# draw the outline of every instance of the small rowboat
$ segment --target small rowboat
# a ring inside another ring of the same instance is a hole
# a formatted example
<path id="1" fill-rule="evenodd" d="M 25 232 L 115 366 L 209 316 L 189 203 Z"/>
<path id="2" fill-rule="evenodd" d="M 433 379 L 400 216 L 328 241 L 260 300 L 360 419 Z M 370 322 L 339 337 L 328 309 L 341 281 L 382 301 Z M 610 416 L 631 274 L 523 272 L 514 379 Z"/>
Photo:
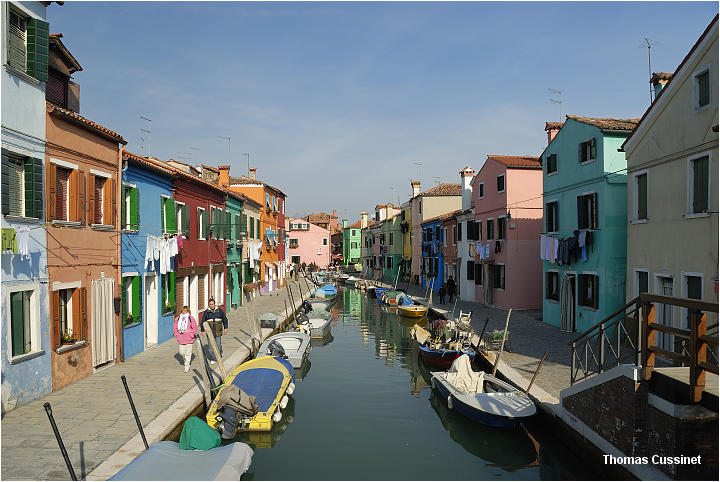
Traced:
<path id="1" fill-rule="evenodd" d="M 428 306 L 421 305 L 408 305 L 406 306 L 402 305 L 398 305 L 397 309 L 398 315 L 407 317 L 412 318 L 420 318 L 426 314 L 428 310 Z"/>
<path id="2" fill-rule="evenodd" d="M 344 283 L 347 285 L 354 287 L 357 282 L 361 279 L 353 276 L 349 276 L 348 278 L 344 280 Z"/>
<path id="3" fill-rule="evenodd" d="M 400 291 L 391 291 L 389 290 L 382 293 L 381 298 L 382 302 L 387 305 L 394 306 L 398 306 L 398 296 L 404 295 L 404 293 Z"/>
<path id="4" fill-rule="evenodd" d="M 267 431 L 271 430 L 273 423 L 282 419 L 281 409 L 285 408 L 289 400 L 288 395 L 292 394 L 295 388 L 294 379 L 294 370 L 289 361 L 279 357 L 265 356 L 250 360 L 240 365 L 227 376 L 223 383 L 223 388 L 219 391 L 217 396 L 210 406 L 206 416 L 206 421 L 210 426 L 219 430 L 224 438 L 234 438 L 234 431 Z M 246 416 L 234 410 L 230 411 L 227 404 L 223 410 L 218 410 L 218 400 L 223 398 L 223 391 L 228 390 L 233 386 L 238 388 L 247 395 L 255 397 L 255 402 L 258 412 L 251 416 Z M 228 428 L 234 426 L 235 430 Z"/>
<path id="5" fill-rule="evenodd" d="M 433 389 L 437 390 L 443 397 L 447 397 L 448 409 L 456 410 L 463 415 L 477 422 L 496 427 L 511 427 L 536 414 L 536 407 L 528 396 L 511 385 L 495 377 L 483 372 L 472 371 L 470 357 L 463 355 L 453 362 L 449 372 L 432 372 L 431 384 Z"/>
<path id="6" fill-rule="evenodd" d="M 376 298 L 380 298 L 382 294 L 383 293 L 389 289 L 389 288 L 385 287 L 381 287 L 375 286 L 376 287 L 371 287 L 367 289 L 368 294 L 369 293 L 371 297 Z"/>
<path id="7" fill-rule="evenodd" d="M 283 357 L 289 361 L 294 369 L 300 368 L 306 359 L 310 351 L 310 336 L 304 333 L 296 332 L 279 333 L 270 337 L 265 340 L 259 349 L 255 358 L 266 356 L 277 356 L 274 343 L 279 344 L 282 350 Z"/>
<path id="8" fill-rule="evenodd" d="M 446 347 L 438 347 L 430 348 L 418 342 L 419 353 L 422 359 L 427 363 L 435 366 L 444 370 L 448 370 L 456 359 L 463 355 L 467 355 L 472 360 L 476 354 L 471 349 L 459 350 Z"/>
<path id="9" fill-rule="evenodd" d="M 330 333 L 331 327 L 331 317 L 325 318 L 309 318 L 310 330 L 310 337 L 316 339 L 323 338 Z"/>

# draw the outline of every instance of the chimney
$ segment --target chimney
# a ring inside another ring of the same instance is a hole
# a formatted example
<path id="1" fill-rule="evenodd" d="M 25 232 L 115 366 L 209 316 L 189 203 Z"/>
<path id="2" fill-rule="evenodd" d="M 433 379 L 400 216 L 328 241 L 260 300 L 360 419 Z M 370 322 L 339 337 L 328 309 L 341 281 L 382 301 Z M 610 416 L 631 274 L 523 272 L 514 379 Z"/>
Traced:
<path id="1" fill-rule="evenodd" d="M 666 85 L 673 76 L 673 73 L 661 72 L 659 73 L 653 73 L 650 82 L 652 84 L 654 92 L 654 97 L 657 98 Z"/>
<path id="2" fill-rule="evenodd" d="M 386 212 L 385 219 L 389 219 L 392 217 L 393 213 L 393 207 L 391 203 L 388 203 L 386 206 Z"/>
<path id="3" fill-rule="evenodd" d="M 256 180 L 256 174 L 257 168 L 255 167 L 251 167 L 249 170 L 249 175 L 250 179 L 255 180 Z"/>
<path id="4" fill-rule="evenodd" d="M 337 214 L 336 210 L 333 210 L 332 215 L 333 217 L 337 218 Z"/>
<path id="5" fill-rule="evenodd" d="M 472 190 L 471 181 L 475 171 L 467 165 L 464 169 L 459 172 L 461 177 L 462 201 L 462 210 L 464 211 L 470 209 L 472 206 Z"/>
<path id="6" fill-rule="evenodd" d="M 545 131 L 547 131 L 548 141 L 548 146 L 557 134 L 564 123 L 562 122 L 546 122 Z"/>
<path id="7" fill-rule="evenodd" d="M 219 183 L 220 187 L 225 188 L 229 187 L 229 176 L 230 166 L 226 165 L 222 165 L 224 166 L 218 166 L 219 174 Z"/>
<path id="8" fill-rule="evenodd" d="M 420 192 L 420 181 L 411 181 L 411 185 L 413 194 L 413 197 L 417 196 Z"/>
<path id="9" fill-rule="evenodd" d="M 365 211 L 362 211 L 361 214 L 361 229 L 366 229 L 368 225 L 368 221 L 367 214 Z"/>
<path id="10" fill-rule="evenodd" d="M 348 223 L 347 219 L 343 219 L 342 221 L 342 225 L 343 229 L 347 228 L 347 221 Z"/>

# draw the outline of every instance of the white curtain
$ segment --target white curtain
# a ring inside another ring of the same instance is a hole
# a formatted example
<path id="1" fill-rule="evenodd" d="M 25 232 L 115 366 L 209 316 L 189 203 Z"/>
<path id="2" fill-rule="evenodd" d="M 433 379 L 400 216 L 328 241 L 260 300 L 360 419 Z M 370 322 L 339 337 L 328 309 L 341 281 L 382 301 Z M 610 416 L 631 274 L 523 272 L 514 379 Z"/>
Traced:
<path id="1" fill-rule="evenodd" d="M 92 358 L 93 366 L 97 366 L 115 359 L 115 329 L 113 303 L 114 280 L 111 278 L 100 278 L 92 281 L 91 304 L 91 328 Z"/>
<path id="2" fill-rule="evenodd" d="M 572 294 L 572 277 L 565 275 L 561 278 L 560 300 L 561 312 L 561 330 L 566 331 L 574 331 L 573 308 L 574 301 Z"/>

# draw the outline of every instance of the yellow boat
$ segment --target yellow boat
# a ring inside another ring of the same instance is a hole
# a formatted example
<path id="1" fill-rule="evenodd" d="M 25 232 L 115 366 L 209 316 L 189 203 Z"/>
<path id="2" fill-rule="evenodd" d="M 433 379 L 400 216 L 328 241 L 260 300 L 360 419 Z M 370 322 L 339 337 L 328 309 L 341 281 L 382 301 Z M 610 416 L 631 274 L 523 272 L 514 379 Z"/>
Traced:
<path id="1" fill-rule="evenodd" d="M 281 420 L 282 416 L 281 410 L 285 408 L 289 401 L 288 395 L 292 394 L 295 388 L 294 379 L 294 370 L 288 361 L 278 357 L 266 356 L 246 361 L 232 371 L 223 382 L 223 387 L 211 405 L 206 416 L 206 423 L 222 432 L 224 438 L 234 438 L 234 433 L 223 433 L 230 426 L 235 426 L 237 431 L 268 431 L 272 429 L 273 423 Z M 241 416 L 234 419 L 235 413 L 229 415 L 223 411 L 219 411 L 217 406 L 221 393 L 233 385 L 237 387 L 250 396 L 254 396 L 259 411 L 251 417 Z M 220 423 L 224 418 L 224 423 Z"/>
<path id="2" fill-rule="evenodd" d="M 420 318 L 424 316 L 428 311 L 428 307 L 421 305 L 409 305 L 405 306 L 401 305 L 398 305 L 397 308 L 398 315 L 410 318 Z"/>

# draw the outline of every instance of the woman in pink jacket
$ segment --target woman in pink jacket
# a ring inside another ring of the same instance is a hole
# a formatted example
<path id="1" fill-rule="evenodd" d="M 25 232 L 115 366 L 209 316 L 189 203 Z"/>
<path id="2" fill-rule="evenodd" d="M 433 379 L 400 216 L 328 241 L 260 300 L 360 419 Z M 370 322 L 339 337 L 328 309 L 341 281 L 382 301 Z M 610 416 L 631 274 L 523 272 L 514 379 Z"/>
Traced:
<path id="1" fill-rule="evenodd" d="M 190 313 L 188 306 L 184 306 L 180 315 L 174 320 L 174 335 L 178 342 L 180 355 L 184 357 L 184 371 L 189 373 L 192 356 L 192 349 L 195 336 L 198 330 L 198 326 L 196 321 Z"/>

